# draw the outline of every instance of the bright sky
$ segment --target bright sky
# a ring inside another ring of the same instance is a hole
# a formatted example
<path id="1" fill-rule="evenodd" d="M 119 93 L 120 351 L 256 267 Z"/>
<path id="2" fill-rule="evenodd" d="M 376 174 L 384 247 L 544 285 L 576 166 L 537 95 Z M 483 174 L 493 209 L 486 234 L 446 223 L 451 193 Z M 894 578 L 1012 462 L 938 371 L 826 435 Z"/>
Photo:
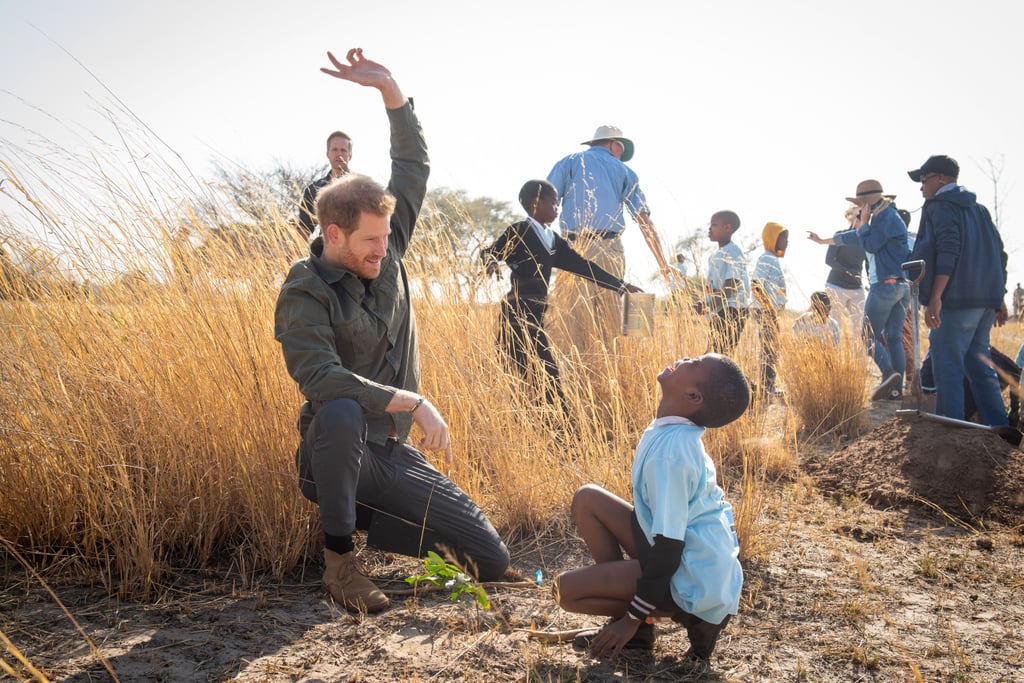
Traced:
<path id="1" fill-rule="evenodd" d="M 1024 61 L 1024 3 L 989 0 L 863 0 L 852 4 L 817 0 L 657 1 L 565 3 L 531 0 L 500 3 L 455 0 L 366 2 L 208 1 L 142 2 L 122 0 L 0 0 L 0 161 L 7 141 L 19 144 L 36 136 L 70 145 L 90 144 L 67 131 L 85 131 L 116 145 L 118 134 L 99 110 L 116 96 L 200 176 L 209 176 L 211 158 L 261 169 L 280 161 L 302 169 L 323 160 L 325 134 L 340 127 L 355 137 L 353 169 L 385 180 L 388 168 L 386 123 L 378 93 L 320 74 L 328 48 L 340 56 L 354 45 L 390 68 L 407 95 L 414 96 L 432 155 L 431 187 L 445 186 L 514 203 L 524 180 L 546 176 L 556 159 L 578 150 L 599 124 L 618 125 L 637 145 L 633 162 L 666 248 L 725 208 L 737 211 L 744 223 L 735 240 L 742 245 L 759 244 L 763 223 L 775 220 L 791 229 L 790 249 L 784 260 L 793 308 L 803 308 L 811 291 L 825 283 L 824 248 L 804 238 L 808 228 L 826 234 L 843 226 L 842 215 L 858 181 L 876 177 L 901 207 L 916 211 L 923 199 L 905 173 L 933 154 L 949 154 L 961 162 L 961 181 L 992 209 L 994 186 L 984 171 L 988 159 L 1003 164 L 999 208 L 1010 261 L 1010 288 L 1024 278 L 1024 240 L 1016 226 L 1024 215 L 1020 182 L 1024 167 L 1024 103 L 1017 73 Z M 655 266 L 634 224 L 626 240 L 629 279 L 642 285 Z"/>

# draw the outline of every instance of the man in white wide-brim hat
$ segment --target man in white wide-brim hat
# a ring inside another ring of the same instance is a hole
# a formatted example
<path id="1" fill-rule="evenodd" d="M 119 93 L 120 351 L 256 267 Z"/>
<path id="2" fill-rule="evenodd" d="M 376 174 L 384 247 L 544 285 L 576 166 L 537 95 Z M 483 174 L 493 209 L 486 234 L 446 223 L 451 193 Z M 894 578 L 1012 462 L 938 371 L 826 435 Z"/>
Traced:
<path id="1" fill-rule="evenodd" d="M 625 275 L 625 261 L 621 236 L 625 228 L 624 207 L 638 224 L 662 274 L 668 279 L 671 273 L 636 173 L 625 164 L 634 156 L 635 144 L 615 126 L 603 125 L 598 127 L 591 138 L 582 142 L 589 149 L 566 156 L 555 164 L 547 178 L 557 189 L 561 202 L 560 230 L 581 255 L 619 277 Z M 575 279 L 555 286 L 554 299 L 565 323 L 567 335 L 581 353 L 587 353 L 598 341 L 610 348 L 612 338 L 621 331 L 620 302 L 617 296 L 585 281 Z"/>

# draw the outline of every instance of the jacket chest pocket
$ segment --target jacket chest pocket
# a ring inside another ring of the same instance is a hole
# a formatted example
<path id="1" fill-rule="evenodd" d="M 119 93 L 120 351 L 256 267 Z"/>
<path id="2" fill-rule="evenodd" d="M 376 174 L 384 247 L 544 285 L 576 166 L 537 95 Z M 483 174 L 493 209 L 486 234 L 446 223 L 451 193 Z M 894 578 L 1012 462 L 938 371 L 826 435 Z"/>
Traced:
<path id="1" fill-rule="evenodd" d="M 384 330 L 383 326 L 379 324 L 375 317 L 357 305 L 343 307 L 341 314 L 333 323 L 336 349 L 344 366 L 355 371 L 362 367 L 370 360 L 369 356 L 378 345 Z"/>

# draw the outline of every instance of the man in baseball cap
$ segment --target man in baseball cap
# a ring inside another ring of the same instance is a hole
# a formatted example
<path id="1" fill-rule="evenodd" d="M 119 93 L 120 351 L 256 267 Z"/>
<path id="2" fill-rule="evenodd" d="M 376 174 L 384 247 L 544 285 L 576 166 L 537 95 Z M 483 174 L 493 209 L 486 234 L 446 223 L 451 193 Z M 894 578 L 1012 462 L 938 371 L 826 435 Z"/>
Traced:
<path id="1" fill-rule="evenodd" d="M 933 174 L 945 176 L 955 181 L 958 177 L 959 173 L 959 166 L 955 159 L 945 155 L 936 155 L 928 158 L 924 164 L 918 169 L 909 171 L 908 174 L 915 183 L 921 182 L 922 176 Z"/>
<path id="2" fill-rule="evenodd" d="M 917 238 L 910 260 L 925 260 L 925 274 L 920 284 L 919 304 L 926 307 L 925 322 L 929 330 L 929 350 L 937 393 L 936 413 L 964 420 L 964 379 L 968 382 L 982 421 L 987 425 L 1006 426 L 1008 421 L 996 372 L 988 362 L 991 326 L 1005 323 L 1008 315 L 1005 303 L 1007 258 L 1001 237 L 986 208 L 978 203 L 975 194 L 957 184 L 959 165 L 950 156 L 930 156 L 921 167 L 907 172 L 911 179 L 920 184 L 925 201 L 921 213 Z"/>

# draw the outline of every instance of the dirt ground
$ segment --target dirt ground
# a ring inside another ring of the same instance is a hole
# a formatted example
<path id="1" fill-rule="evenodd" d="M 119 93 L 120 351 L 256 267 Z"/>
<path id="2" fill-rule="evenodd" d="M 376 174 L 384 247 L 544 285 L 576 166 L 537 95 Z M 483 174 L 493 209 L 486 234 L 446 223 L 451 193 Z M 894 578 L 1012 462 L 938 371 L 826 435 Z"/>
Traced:
<path id="1" fill-rule="evenodd" d="M 893 408 L 883 406 L 875 430 L 847 444 L 803 456 L 797 477 L 775 487 L 759 532 L 774 546 L 764 559 L 747 564 L 742 610 L 725 632 L 714 657 L 710 681 L 1024 681 L 1024 454 L 987 430 L 953 427 L 892 415 Z M 674 669 L 688 646 L 686 635 L 671 624 L 659 624 L 655 651 L 610 662 L 595 661 L 566 644 L 545 644 L 528 638 L 525 629 L 558 630 L 599 624 L 599 619 L 567 614 L 554 607 L 549 580 L 560 570 L 587 562 L 580 542 L 551 537 L 513 547 L 513 565 L 531 579 L 540 568 L 544 580 L 486 587 L 494 606 L 489 612 L 441 593 L 409 594 L 402 580 L 423 567 L 415 560 L 373 552 L 364 553 L 375 576 L 392 590 L 393 608 L 377 616 L 346 615 L 318 592 L 319 567 L 310 566 L 287 582 L 241 590 L 216 577 L 184 577 L 151 604 L 119 602 L 94 589 L 52 585 L 80 630 L 41 586 L 8 566 L 0 599 L 0 629 L 48 679 L 58 681 L 112 681 L 98 650 L 120 681 L 519 681 L 570 682 L 690 680 Z M 0 680 L 33 680 L 25 669 Z"/>

